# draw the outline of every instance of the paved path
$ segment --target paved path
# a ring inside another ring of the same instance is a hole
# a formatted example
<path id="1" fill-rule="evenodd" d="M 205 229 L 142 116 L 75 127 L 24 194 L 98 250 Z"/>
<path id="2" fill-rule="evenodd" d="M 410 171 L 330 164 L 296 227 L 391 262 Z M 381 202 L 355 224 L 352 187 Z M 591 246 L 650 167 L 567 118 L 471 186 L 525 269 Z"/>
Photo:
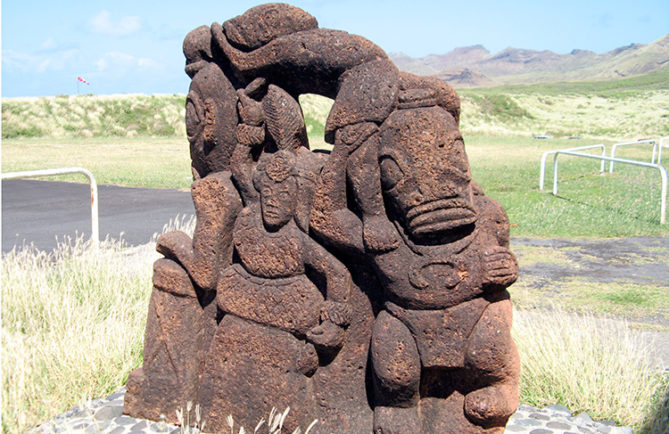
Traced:
<path id="1" fill-rule="evenodd" d="M 155 434 L 159 433 L 178 434 L 183 432 L 200 433 L 199 429 L 183 430 L 176 426 L 122 415 L 125 390 L 124 386 L 115 393 L 105 398 L 96 399 L 85 405 L 75 407 L 51 420 L 46 422 L 33 431 L 35 434 L 50 433 L 72 433 L 141 434 Z M 586 412 L 572 416 L 569 409 L 560 405 L 551 405 L 541 409 L 521 404 L 518 410 L 509 420 L 505 430 L 505 434 L 632 434 L 632 427 L 616 427 L 612 421 L 594 422 Z M 191 421 L 196 419 L 195 412 L 191 411 Z M 314 428 L 314 432 L 319 432 L 317 423 Z M 234 432 L 240 429 L 236 426 Z"/>
<path id="2" fill-rule="evenodd" d="M 86 237 L 90 237 L 91 225 L 90 217 L 89 188 L 87 184 L 48 181 L 26 180 L 4 180 L 2 184 L 2 252 L 9 251 L 16 245 L 33 243 L 39 249 L 50 250 L 57 246 L 56 239 L 83 233 Z M 147 243 L 155 232 L 160 232 L 165 224 L 179 215 L 194 215 L 190 192 L 166 189 L 129 188 L 104 185 L 99 185 L 99 216 L 100 238 L 104 239 L 107 235 L 117 240 L 123 232 L 123 239 L 132 246 Z"/>

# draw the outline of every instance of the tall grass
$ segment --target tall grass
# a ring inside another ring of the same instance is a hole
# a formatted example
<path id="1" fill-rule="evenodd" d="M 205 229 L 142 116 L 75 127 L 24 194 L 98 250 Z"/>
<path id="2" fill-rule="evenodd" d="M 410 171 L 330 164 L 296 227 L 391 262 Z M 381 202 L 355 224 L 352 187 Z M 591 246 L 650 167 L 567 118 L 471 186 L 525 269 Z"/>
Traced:
<path id="1" fill-rule="evenodd" d="M 124 384 L 130 371 L 141 364 L 144 331 L 151 287 L 152 262 L 159 257 L 152 244 L 129 249 L 123 242 L 106 240 L 96 249 L 82 238 L 65 240 L 51 253 L 28 247 L 14 250 L 2 255 L 1 275 L 2 281 L 2 428 L 4 432 L 21 432 L 58 414 L 86 399 L 105 395 Z M 177 218 L 164 227 L 163 232 L 175 228 L 192 232 L 194 221 Z"/>
<path id="2" fill-rule="evenodd" d="M 3 352 L 2 423 L 4 432 L 20 432 L 62 412 L 83 399 L 107 394 L 124 383 L 130 370 L 140 363 L 149 292 L 151 288 L 150 272 L 153 255 L 141 251 L 131 255 L 117 242 L 104 242 L 96 252 L 86 243 L 79 240 L 71 244 L 63 244 L 52 254 L 30 249 L 15 250 L 2 257 L 2 344 Z"/>
<path id="3" fill-rule="evenodd" d="M 615 420 L 625 425 L 633 425 L 638 429 L 649 424 L 657 412 L 658 403 L 669 384 L 669 375 L 648 356 L 654 343 L 641 338 L 640 332 L 632 330 L 625 321 L 604 318 L 589 314 L 575 315 L 556 307 L 550 310 L 534 311 L 517 310 L 514 317 L 513 335 L 521 355 L 521 399 L 529 404 L 541 406 L 558 402 L 577 412 L 585 411 L 595 418 Z"/>
<path id="4" fill-rule="evenodd" d="M 151 286 L 151 264 L 157 257 L 151 244 L 131 250 L 117 242 L 104 242 L 97 251 L 80 240 L 73 244 L 62 244 L 52 255 L 29 249 L 11 251 L 2 257 L 2 372 L 2 427 L 5 432 L 23 432 L 53 417 L 86 398 L 104 396 L 124 383 L 130 371 L 140 365 L 146 315 Z M 662 384 L 669 384 L 668 375 L 659 376 L 644 358 L 648 350 L 625 323 L 586 315 L 577 316 L 555 309 L 538 312 L 521 310 L 516 312 L 513 332 L 522 360 L 521 401 L 536 405 L 559 402 L 575 410 L 584 410 L 599 418 L 612 419 L 624 424 L 661 424 L 668 405 L 662 405 Z M 192 222 L 181 221 L 175 226 L 192 226 Z"/>

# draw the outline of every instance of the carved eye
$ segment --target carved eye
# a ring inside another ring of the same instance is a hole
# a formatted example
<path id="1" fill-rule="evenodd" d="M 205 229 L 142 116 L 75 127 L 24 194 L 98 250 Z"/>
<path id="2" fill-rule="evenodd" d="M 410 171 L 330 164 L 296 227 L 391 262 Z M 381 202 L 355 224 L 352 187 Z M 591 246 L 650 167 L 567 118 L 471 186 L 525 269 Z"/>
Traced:
<path id="1" fill-rule="evenodd" d="M 197 134 L 199 130 L 201 120 L 198 111 L 195 101 L 189 97 L 186 104 L 186 122 L 187 136 L 190 138 L 192 138 Z"/>
<path id="2" fill-rule="evenodd" d="M 381 180 L 384 190 L 389 190 L 395 187 L 396 184 L 401 180 L 403 176 L 403 172 L 392 157 L 388 156 L 382 157 L 380 162 L 381 176 Z"/>
<path id="3" fill-rule="evenodd" d="M 468 161 L 467 156 L 465 151 L 464 142 L 462 138 L 458 138 L 455 143 L 454 150 L 455 155 L 452 159 L 454 167 L 460 171 L 463 176 L 467 176 L 469 169 Z"/>

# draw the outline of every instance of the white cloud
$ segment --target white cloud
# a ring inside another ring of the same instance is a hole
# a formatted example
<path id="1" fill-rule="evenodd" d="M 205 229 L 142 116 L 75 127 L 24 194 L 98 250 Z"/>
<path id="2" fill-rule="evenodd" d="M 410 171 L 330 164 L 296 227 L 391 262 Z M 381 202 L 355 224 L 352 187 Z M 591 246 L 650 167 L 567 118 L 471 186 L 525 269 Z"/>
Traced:
<path id="1" fill-rule="evenodd" d="M 99 72 L 101 72 L 109 70 L 118 73 L 122 73 L 134 69 L 150 69 L 160 67 L 159 63 L 149 58 L 142 58 L 121 52 L 107 52 L 95 62 Z"/>
<path id="2" fill-rule="evenodd" d="M 56 52 L 45 54 L 34 55 L 16 52 L 11 50 L 4 50 L 2 57 L 2 62 L 4 66 L 9 68 L 27 72 L 37 72 L 42 73 L 48 71 L 55 71 L 62 70 L 67 66 L 71 64 L 78 54 L 80 52 L 74 48 L 69 50 L 60 50 Z"/>
<path id="3" fill-rule="evenodd" d="M 44 41 L 40 47 L 41 49 L 46 50 L 52 49 L 56 47 L 56 42 L 53 37 L 50 37 Z"/>
<path id="4" fill-rule="evenodd" d="M 141 27 L 140 18 L 137 16 L 126 16 L 115 22 L 111 18 L 111 14 L 107 10 L 103 10 L 89 20 L 88 25 L 89 30 L 96 33 L 118 36 L 128 35 L 139 31 Z"/>
<path id="5" fill-rule="evenodd" d="M 146 58 L 139 58 L 137 62 L 138 66 L 143 69 L 149 69 L 158 67 L 159 65 L 157 62 L 152 59 Z"/>

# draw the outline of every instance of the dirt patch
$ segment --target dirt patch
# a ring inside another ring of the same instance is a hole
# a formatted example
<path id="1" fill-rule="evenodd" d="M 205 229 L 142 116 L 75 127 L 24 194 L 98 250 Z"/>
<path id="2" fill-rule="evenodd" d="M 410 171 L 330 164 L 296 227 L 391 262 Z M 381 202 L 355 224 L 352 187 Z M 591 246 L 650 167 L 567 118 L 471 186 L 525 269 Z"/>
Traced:
<path id="1" fill-rule="evenodd" d="M 632 238 L 585 240 L 513 238 L 512 248 L 518 257 L 521 271 L 519 280 L 510 290 L 521 306 L 540 306 L 549 303 L 560 303 L 578 310 L 582 308 L 625 318 L 631 321 L 647 325 L 651 328 L 669 330 L 669 237 L 638 237 Z"/>

